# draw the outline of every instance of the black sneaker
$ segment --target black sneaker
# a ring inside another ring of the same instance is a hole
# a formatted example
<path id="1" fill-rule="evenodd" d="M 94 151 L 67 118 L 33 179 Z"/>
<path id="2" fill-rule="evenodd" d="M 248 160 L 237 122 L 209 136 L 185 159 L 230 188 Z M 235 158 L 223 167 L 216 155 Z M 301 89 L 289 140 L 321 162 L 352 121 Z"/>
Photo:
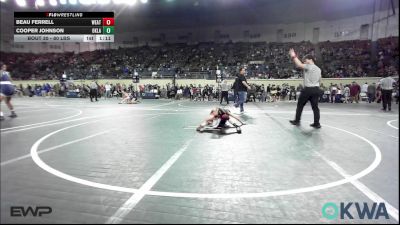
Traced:
<path id="1" fill-rule="evenodd" d="M 292 120 L 288 121 L 293 125 L 299 126 L 300 125 L 300 121 Z"/>
<path id="2" fill-rule="evenodd" d="M 311 124 L 310 125 L 310 126 L 318 129 L 322 127 L 320 126 L 322 125 L 313 123 Z"/>
<path id="3" fill-rule="evenodd" d="M 13 112 L 10 116 L 9 114 L 9 117 L 14 118 L 18 116 L 14 113 Z"/>
<path id="4" fill-rule="evenodd" d="M 236 127 L 236 129 L 237 133 L 241 134 L 242 132 L 240 127 Z"/>

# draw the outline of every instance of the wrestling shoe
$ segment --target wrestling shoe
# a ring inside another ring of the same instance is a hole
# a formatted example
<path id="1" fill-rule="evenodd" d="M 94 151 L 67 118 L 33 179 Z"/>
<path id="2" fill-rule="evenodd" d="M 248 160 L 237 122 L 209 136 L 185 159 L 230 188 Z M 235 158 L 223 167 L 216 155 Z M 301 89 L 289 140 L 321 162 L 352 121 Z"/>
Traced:
<path id="1" fill-rule="evenodd" d="M 322 127 L 320 126 L 322 125 L 313 123 L 311 124 L 310 125 L 310 126 L 318 129 Z"/>
<path id="2" fill-rule="evenodd" d="M 15 112 L 12 112 L 11 115 L 8 116 L 12 118 L 18 117 L 17 116 Z"/>
<path id="3" fill-rule="evenodd" d="M 299 126 L 300 125 L 300 121 L 292 120 L 288 121 L 293 125 Z"/>

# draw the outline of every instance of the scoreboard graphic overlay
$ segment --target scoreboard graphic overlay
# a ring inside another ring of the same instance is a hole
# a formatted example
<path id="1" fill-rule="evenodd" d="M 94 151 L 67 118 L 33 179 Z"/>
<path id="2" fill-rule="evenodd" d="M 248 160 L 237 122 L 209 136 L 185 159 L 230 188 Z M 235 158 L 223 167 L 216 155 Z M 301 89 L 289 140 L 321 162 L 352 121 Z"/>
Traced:
<path id="1" fill-rule="evenodd" d="M 114 12 L 14 12 L 14 42 L 114 42 Z"/>

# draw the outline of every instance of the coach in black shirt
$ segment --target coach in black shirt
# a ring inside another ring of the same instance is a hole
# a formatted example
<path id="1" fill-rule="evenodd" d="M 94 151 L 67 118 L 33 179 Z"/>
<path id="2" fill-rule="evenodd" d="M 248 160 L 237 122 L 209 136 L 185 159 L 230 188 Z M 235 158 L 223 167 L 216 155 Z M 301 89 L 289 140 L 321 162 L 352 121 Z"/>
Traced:
<path id="1" fill-rule="evenodd" d="M 239 74 L 235 82 L 237 86 L 238 96 L 238 102 L 236 102 L 235 107 L 239 107 L 240 105 L 240 111 L 241 113 L 245 111 L 244 110 L 243 105 L 247 98 L 247 89 L 251 89 L 251 87 L 249 86 L 245 77 L 245 70 L 244 68 L 240 68 L 239 70 Z"/>

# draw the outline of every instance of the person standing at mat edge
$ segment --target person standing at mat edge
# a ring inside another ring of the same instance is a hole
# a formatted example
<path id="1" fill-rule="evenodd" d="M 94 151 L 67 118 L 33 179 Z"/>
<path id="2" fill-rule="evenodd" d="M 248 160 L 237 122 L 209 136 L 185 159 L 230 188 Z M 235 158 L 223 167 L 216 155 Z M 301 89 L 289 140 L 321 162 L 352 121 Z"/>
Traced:
<path id="1" fill-rule="evenodd" d="M 220 103 L 221 105 L 223 100 L 225 97 L 225 99 L 228 105 L 229 103 L 229 95 L 228 97 L 229 86 L 226 80 L 223 80 L 221 84 L 221 96 Z"/>
<path id="2" fill-rule="evenodd" d="M 236 108 L 240 106 L 240 112 L 243 113 L 244 111 L 243 105 L 247 98 L 247 89 L 251 90 L 250 89 L 252 88 L 248 85 L 245 75 L 245 68 L 240 68 L 239 70 L 239 74 L 236 81 L 234 82 L 237 82 L 238 100 L 235 105 Z"/>
<path id="3" fill-rule="evenodd" d="M 11 77 L 8 71 L 7 72 L 7 68 L 6 64 L 1 65 L 0 76 L 0 105 L 4 98 L 5 102 L 11 113 L 10 117 L 13 118 L 17 117 L 16 112 L 15 114 L 13 106 L 11 103 L 11 98 L 14 93 L 15 89 L 14 85 L 11 82 Z M 0 109 L 0 120 L 4 120 L 4 116 L 2 111 Z"/>
<path id="4" fill-rule="evenodd" d="M 307 102 L 310 101 L 314 116 L 314 123 L 310 124 L 311 127 L 317 128 L 321 128 L 320 122 L 320 111 L 318 107 L 318 102 L 321 90 L 319 88 L 321 80 L 321 69 L 315 65 L 315 58 L 311 55 L 307 55 L 303 57 L 303 63 L 298 59 L 296 54 L 293 48 L 290 48 L 289 54 L 291 58 L 297 67 L 303 69 L 304 73 L 304 87 L 300 94 L 297 105 L 295 120 L 290 120 L 290 123 L 294 125 L 300 125 L 301 115 L 304 107 Z"/>
<path id="5" fill-rule="evenodd" d="M 391 111 L 392 94 L 393 88 L 393 83 L 397 82 L 389 75 L 384 75 L 384 78 L 380 80 L 379 84 L 381 85 L 382 93 L 382 102 L 383 106 L 382 110 L 385 111 L 388 109 L 388 111 Z"/>
<path id="6" fill-rule="evenodd" d="M 97 98 L 97 90 L 98 86 L 96 81 L 93 81 L 90 85 L 90 99 L 92 103 L 93 101 L 93 97 L 95 97 L 95 100 L 98 101 Z"/>

